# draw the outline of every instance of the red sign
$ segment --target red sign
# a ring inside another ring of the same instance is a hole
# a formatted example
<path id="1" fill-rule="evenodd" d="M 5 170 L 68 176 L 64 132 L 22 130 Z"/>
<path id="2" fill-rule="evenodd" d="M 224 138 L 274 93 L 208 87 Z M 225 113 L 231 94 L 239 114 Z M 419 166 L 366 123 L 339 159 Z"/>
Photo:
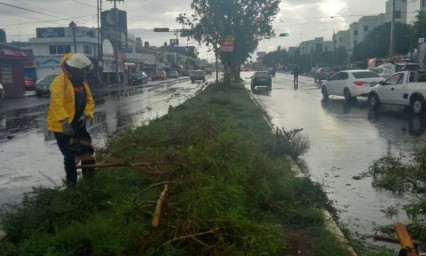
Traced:
<path id="1" fill-rule="evenodd" d="M 220 51 L 225 52 L 233 52 L 234 46 L 234 40 L 232 39 L 223 39 L 225 40 L 221 40 L 219 41 L 220 47 Z"/>
<path id="2" fill-rule="evenodd" d="M 27 56 L 27 54 L 26 53 L 22 51 L 12 50 L 6 49 L 2 49 L 4 55 L 11 56 Z"/>

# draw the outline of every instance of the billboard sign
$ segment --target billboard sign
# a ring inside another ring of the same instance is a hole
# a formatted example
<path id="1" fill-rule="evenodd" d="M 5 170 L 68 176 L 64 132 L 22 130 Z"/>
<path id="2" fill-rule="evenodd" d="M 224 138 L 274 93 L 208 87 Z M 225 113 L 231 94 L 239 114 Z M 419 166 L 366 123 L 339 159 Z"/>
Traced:
<path id="1" fill-rule="evenodd" d="M 220 47 L 220 51 L 225 52 L 233 52 L 234 48 L 234 40 L 232 39 L 224 39 L 219 41 Z"/>

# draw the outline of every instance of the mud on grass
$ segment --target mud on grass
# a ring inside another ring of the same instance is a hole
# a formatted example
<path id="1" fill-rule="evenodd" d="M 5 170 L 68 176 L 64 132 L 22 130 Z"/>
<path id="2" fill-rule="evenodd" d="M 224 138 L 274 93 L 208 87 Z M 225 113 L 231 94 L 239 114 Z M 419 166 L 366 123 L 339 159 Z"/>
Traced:
<path id="1" fill-rule="evenodd" d="M 251 100 L 245 89 L 220 85 L 210 86 L 201 94 L 178 107 L 170 109 L 168 114 L 130 132 L 123 132 L 109 141 L 107 146 L 97 152 L 98 164 L 107 163 L 113 167 L 99 169 L 97 175 L 91 180 L 82 180 L 74 188 L 62 190 L 55 188 L 37 188 L 26 196 L 22 203 L 12 206 L 1 214 L 0 223 L 8 235 L 0 244 L 0 251 L 6 255 L 254 255 L 289 255 L 301 246 L 313 255 L 345 255 L 344 250 L 324 228 L 321 210 L 327 201 L 323 192 L 307 178 L 295 178 L 286 159 L 293 151 L 284 140 L 289 139 L 281 133 L 274 133 L 265 120 L 262 111 Z M 154 227 L 152 223 L 157 201 L 166 184 L 168 189 L 160 213 L 159 226 Z M 295 233 L 307 242 L 297 246 Z"/>

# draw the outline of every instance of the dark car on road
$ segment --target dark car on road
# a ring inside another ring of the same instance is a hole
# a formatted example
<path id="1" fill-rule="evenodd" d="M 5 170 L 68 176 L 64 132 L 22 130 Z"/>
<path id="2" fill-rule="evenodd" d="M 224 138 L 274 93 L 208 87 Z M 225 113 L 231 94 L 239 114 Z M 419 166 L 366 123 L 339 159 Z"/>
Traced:
<path id="1" fill-rule="evenodd" d="M 335 72 L 333 68 L 331 67 L 321 67 L 317 69 L 314 74 L 314 82 L 321 82 L 322 80 L 326 80 L 331 77 L 331 76 L 335 74 Z"/>
<path id="2" fill-rule="evenodd" d="M 138 73 L 133 73 L 131 76 L 131 85 L 140 85 L 148 83 L 148 77 L 146 73 L 144 72 L 136 72 Z"/>
<path id="3" fill-rule="evenodd" d="M 53 74 L 47 76 L 41 80 L 37 82 L 36 83 L 35 88 L 35 92 L 37 97 L 48 96 L 50 96 L 50 85 L 57 75 L 58 74 Z"/>
<path id="4" fill-rule="evenodd" d="M 204 71 L 202 70 L 192 70 L 194 71 L 190 72 L 190 78 L 192 83 L 193 83 L 198 80 L 202 80 L 204 83 L 206 80 L 206 75 Z"/>
<path id="5" fill-rule="evenodd" d="M 156 71 L 152 76 L 152 81 L 163 80 L 167 80 L 167 73 L 164 71 Z"/>
<path id="6" fill-rule="evenodd" d="M 169 78 L 178 78 L 179 76 L 179 75 L 178 71 L 170 71 L 168 75 L 169 75 Z"/>
<path id="7" fill-rule="evenodd" d="M 252 77 L 251 78 L 251 90 L 254 91 L 259 87 L 266 87 L 267 90 L 270 91 L 272 87 L 272 81 L 270 73 L 267 71 L 256 71 Z"/>

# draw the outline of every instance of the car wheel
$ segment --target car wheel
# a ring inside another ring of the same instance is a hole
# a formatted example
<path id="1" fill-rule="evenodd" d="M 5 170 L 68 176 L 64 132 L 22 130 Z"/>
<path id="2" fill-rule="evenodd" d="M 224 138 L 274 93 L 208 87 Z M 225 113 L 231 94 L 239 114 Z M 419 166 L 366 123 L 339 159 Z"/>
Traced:
<path id="1" fill-rule="evenodd" d="M 425 104 L 425 100 L 421 97 L 418 96 L 418 97 L 413 98 L 411 102 L 411 106 L 413 113 L 417 114 L 421 114 L 424 110 Z"/>
<path id="2" fill-rule="evenodd" d="M 350 102 L 352 100 L 352 96 L 349 89 L 345 88 L 343 95 L 344 95 L 345 101 Z"/>
<path id="3" fill-rule="evenodd" d="M 329 97 L 329 96 L 326 86 L 322 86 L 321 88 L 322 96 L 323 94 L 323 99 L 327 100 Z"/>
<path id="4" fill-rule="evenodd" d="M 379 107 L 380 103 L 380 101 L 378 97 L 375 93 L 371 94 L 370 94 L 368 98 L 369 102 L 369 104 L 370 108 L 375 109 L 377 109 Z"/>

